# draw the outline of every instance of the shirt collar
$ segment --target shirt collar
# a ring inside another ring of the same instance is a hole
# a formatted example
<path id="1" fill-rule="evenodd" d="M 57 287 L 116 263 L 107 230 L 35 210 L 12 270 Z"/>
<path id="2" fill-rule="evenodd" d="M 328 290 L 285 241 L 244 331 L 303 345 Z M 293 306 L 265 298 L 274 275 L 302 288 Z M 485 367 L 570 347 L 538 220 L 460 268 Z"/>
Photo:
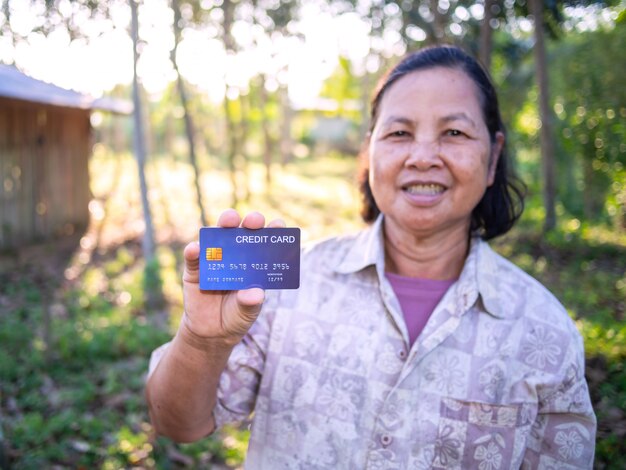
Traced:
<path id="1" fill-rule="evenodd" d="M 511 275 L 502 271 L 502 258 L 495 252 L 491 248 L 488 243 L 477 238 L 477 254 L 476 271 L 475 275 L 478 289 L 485 310 L 497 318 L 505 318 L 510 316 L 510 305 L 508 309 L 503 303 L 504 297 L 502 290 L 503 278 Z"/>
<path id="2" fill-rule="evenodd" d="M 503 309 L 498 279 L 500 275 L 498 271 L 500 265 L 498 256 L 486 242 L 477 237 L 472 237 L 470 244 L 470 249 L 457 284 L 457 292 L 461 293 L 466 302 L 465 309 L 469 307 L 479 300 L 482 304 L 482 308 L 491 315 L 498 318 L 505 318 L 507 309 Z"/>
<path id="3" fill-rule="evenodd" d="M 357 272 L 374 264 L 379 272 L 384 273 L 384 260 L 383 223 L 383 215 L 381 214 L 371 226 L 363 230 L 355 237 L 354 241 L 343 257 L 337 260 L 335 271 L 341 274 L 347 274 Z"/>
<path id="4" fill-rule="evenodd" d="M 458 281 L 453 287 L 456 291 L 456 311 L 465 312 L 480 298 L 484 309 L 494 317 L 503 318 L 507 316 L 503 307 L 501 297 L 498 292 L 498 270 L 500 265 L 498 256 L 489 246 L 486 242 L 477 237 L 473 237 L 470 242 L 470 249 Z M 369 266 L 375 266 L 381 280 L 384 276 L 384 264 L 383 215 L 381 214 L 372 225 L 359 233 L 355 238 L 350 248 L 336 262 L 334 270 L 341 274 L 348 274 L 357 272 Z"/>

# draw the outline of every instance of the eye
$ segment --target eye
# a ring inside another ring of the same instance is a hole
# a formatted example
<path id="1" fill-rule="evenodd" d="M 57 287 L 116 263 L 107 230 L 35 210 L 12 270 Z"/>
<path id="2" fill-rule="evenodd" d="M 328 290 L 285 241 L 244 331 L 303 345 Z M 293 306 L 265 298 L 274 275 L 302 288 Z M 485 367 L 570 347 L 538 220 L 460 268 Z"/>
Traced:
<path id="1" fill-rule="evenodd" d="M 390 132 L 387 135 L 387 137 L 396 138 L 400 138 L 409 136 L 409 134 L 407 131 L 401 130 L 398 130 Z"/>
<path id="2" fill-rule="evenodd" d="M 465 136 L 465 134 L 461 131 L 457 129 L 448 129 L 445 134 L 448 136 L 452 136 L 454 137 L 461 136 Z"/>

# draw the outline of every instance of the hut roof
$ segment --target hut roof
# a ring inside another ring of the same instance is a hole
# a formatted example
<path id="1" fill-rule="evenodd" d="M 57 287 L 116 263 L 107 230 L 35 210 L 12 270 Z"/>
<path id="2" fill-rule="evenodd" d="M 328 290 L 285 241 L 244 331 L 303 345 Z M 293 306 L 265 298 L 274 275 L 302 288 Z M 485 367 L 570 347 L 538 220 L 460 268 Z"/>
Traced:
<path id="1" fill-rule="evenodd" d="M 133 108 L 131 103 L 127 101 L 105 97 L 97 99 L 89 96 L 29 77 L 12 66 L 0 64 L 0 96 L 19 100 L 56 106 L 90 110 L 102 110 L 120 114 L 130 114 Z"/>

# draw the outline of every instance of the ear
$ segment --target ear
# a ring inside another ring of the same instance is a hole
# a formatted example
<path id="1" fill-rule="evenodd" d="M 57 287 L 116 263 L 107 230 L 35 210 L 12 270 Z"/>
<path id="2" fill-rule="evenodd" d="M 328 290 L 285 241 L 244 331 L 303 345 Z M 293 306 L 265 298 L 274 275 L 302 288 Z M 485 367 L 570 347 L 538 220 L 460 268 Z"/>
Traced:
<path id="1" fill-rule="evenodd" d="M 505 143 L 505 137 L 502 132 L 498 131 L 495 136 L 495 140 L 491 146 L 489 162 L 488 175 L 487 186 L 491 186 L 494 182 L 497 165 Z"/>

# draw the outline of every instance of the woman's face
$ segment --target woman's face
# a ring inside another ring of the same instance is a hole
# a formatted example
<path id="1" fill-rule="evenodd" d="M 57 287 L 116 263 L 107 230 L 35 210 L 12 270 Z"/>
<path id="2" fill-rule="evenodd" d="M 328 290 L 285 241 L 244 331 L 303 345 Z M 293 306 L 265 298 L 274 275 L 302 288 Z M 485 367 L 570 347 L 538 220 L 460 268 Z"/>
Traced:
<path id="1" fill-rule="evenodd" d="M 380 102 L 378 117 L 369 142 L 370 184 L 375 201 L 386 218 L 386 229 L 394 228 L 420 235 L 444 234 L 448 230 L 463 230 L 468 233 L 473 209 L 481 199 L 487 187 L 493 183 L 497 160 L 504 142 L 503 134 L 497 133 L 495 144 L 491 144 L 488 130 L 484 121 L 479 100 L 479 92 L 473 81 L 461 70 L 444 67 L 436 67 L 410 73 L 402 77 L 387 89 Z"/>

